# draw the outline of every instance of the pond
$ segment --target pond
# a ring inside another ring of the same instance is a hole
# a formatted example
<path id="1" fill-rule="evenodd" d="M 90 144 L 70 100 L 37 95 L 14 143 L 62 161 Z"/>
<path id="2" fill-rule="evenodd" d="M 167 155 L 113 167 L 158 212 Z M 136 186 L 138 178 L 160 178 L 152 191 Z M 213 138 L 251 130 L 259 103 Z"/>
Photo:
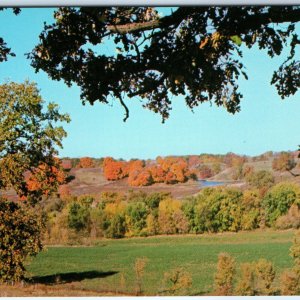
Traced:
<path id="1" fill-rule="evenodd" d="M 219 181 L 212 181 L 202 180 L 198 180 L 199 183 L 201 187 L 208 187 L 221 186 L 226 184 L 225 182 Z"/>

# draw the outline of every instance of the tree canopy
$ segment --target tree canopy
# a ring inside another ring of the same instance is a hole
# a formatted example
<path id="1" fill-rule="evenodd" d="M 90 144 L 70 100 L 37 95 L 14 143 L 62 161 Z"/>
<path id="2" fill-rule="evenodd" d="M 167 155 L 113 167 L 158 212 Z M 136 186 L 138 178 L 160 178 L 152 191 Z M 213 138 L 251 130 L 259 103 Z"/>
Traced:
<path id="1" fill-rule="evenodd" d="M 7 61 L 9 55 L 10 56 L 15 56 L 15 55 L 7 45 L 3 38 L 0 37 L 0 63 L 4 61 Z M 20 9 L 18 8 L 13 8 L 13 10 L 14 14 L 18 15 L 20 13 Z M 0 7 L 0 11 L 4 9 L 5 8 Z"/>
<path id="2" fill-rule="evenodd" d="M 54 126 L 58 122 L 69 122 L 69 116 L 65 114 L 60 114 L 57 105 L 53 103 L 49 103 L 47 109 L 43 108 L 44 102 L 35 84 L 30 82 L 20 83 L 8 82 L 0 86 L 0 189 L 13 188 L 19 196 L 23 197 L 33 196 L 37 202 L 39 196 L 48 192 L 52 188 L 56 188 L 61 175 L 59 171 L 59 161 L 55 157 L 57 154 L 57 147 L 62 147 L 61 141 L 67 134 L 61 126 Z"/>
<path id="3" fill-rule="evenodd" d="M 300 19 L 300 6 L 251 6 L 211 7 L 203 6 L 199 7 L 176 7 L 169 15 L 161 16 L 156 9 L 148 7 L 83 7 L 79 8 L 61 7 L 54 12 L 55 24 L 45 24 L 44 29 L 40 36 L 40 42 L 28 56 L 32 61 L 32 65 L 36 71 L 43 70 L 54 80 L 64 80 L 69 87 L 74 83 L 80 87 L 82 101 L 92 104 L 98 101 L 106 104 L 118 100 L 125 110 L 124 122 L 130 115 L 125 99 L 136 98 L 146 108 L 160 114 L 163 121 L 168 118 L 172 105 L 172 96 L 183 95 L 187 106 L 192 109 L 200 104 L 207 101 L 226 108 L 229 113 L 239 112 L 242 94 L 239 90 L 238 81 L 241 75 L 247 79 L 242 57 L 242 44 L 251 49 L 256 44 L 260 50 L 265 50 L 270 57 L 281 54 L 284 48 L 289 47 L 288 53 L 278 70 L 275 69 L 271 82 L 276 88 L 282 99 L 296 93 L 300 85 L 299 60 L 295 58 L 296 46 L 300 43 L 295 25 Z M 114 45 L 116 52 L 108 53 L 102 48 L 108 43 Z"/>

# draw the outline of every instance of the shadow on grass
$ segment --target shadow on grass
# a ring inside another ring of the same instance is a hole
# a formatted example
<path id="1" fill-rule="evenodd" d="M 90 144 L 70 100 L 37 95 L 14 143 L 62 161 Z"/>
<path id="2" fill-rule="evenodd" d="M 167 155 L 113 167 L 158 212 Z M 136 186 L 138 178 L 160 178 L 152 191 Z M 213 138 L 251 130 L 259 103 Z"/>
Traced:
<path id="1" fill-rule="evenodd" d="M 51 275 L 41 276 L 35 276 L 28 279 L 28 282 L 33 283 L 37 283 L 49 285 L 58 284 L 70 283 L 76 281 L 81 281 L 87 279 L 104 278 L 119 273 L 115 271 L 102 272 L 96 271 L 87 271 L 85 272 L 79 272 L 59 273 Z"/>

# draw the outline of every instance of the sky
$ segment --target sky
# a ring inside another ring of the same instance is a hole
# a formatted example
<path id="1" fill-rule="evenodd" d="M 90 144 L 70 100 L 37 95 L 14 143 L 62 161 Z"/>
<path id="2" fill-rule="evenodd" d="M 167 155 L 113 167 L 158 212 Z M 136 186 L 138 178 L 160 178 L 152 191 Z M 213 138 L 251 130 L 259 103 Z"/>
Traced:
<path id="1" fill-rule="evenodd" d="M 244 96 L 241 105 L 241 112 L 231 115 L 223 108 L 207 103 L 199 105 L 193 112 L 185 105 L 183 97 L 173 97 L 173 107 L 169 119 L 162 125 L 161 117 L 148 110 L 142 108 L 142 104 L 135 100 L 125 99 L 130 111 L 130 116 L 126 123 L 123 122 L 124 110 L 117 101 L 108 105 L 96 103 L 92 107 L 88 104 L 83 106 L 80 99 L 80 90 L 76 85 L 69 88 L 62 82 L 53 81 L 42 71 L 35 73 L 28 60 L 24 54 L 30 52 L 38 42 L 38 35 L 42 31 L 44 22 L 52 23 L 53 9 L 45 8 L 26 8 L 17 16 L 13 15 L 11 11 L 0 12 L 0 35 L 16 55 L 7 61 L 0 64 L 0 84 L 9 81 L 23 82 L 27 79 L 36 82 L 42 96 L 46 103 L 55 102 L 59 104 L 61 113 L 69 113 L 72 122 L 63 125 L 68 135 L 63 141 L 63 149 L 59 150 L 59 157 L 79 157 L 88 156 L 97 158 L 108 156 L 125 159 L 136 158 L 146 159 L 169 155 L 195 155 L 203 153 L 222 154 L 230 152 L 246 155 L 257 155 L 270 150 L 275 151 L 283 151 L 296 150 L 300 141 L 299 129 L 300 125 L 300 96 L 299 92 L 283 101 L 278 95 L 274 86 L 270 85 L 272 74 L 284 60 L 284 55 L 271 59 L 264 50 L 242 48 L 244 52 L 243 61 L 249 77 L 248 81 L 243 79 L 239 81 L 240 91 Z M 102 51 L 109 53 L 116 50 L 104 43 Z"/>

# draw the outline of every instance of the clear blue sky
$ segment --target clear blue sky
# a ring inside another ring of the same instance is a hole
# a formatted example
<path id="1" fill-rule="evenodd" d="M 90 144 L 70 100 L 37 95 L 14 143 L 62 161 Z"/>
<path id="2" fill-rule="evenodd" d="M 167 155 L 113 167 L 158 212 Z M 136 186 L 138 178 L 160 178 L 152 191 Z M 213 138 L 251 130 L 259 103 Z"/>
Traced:
<path id="1" fill-rule="evenodd" d="M 154 158 L 159 155 L 182 155 L 208 153 L 223 154 L 229 152 L 234 152 L 240 154 L 255 155 L 268 151 L 295 150 L 300 142 L 300 120 L 299 116 L 300 108 L 300 98 L 299 92 L 294 96 L 282 101 L 276 92 L 275 87 L 270 85 L 272 73 L 280 64 L 285 59 L 281 56 L 271 60 L 265 52 L 254 49 L 244 51 L 244 60 L 250 80 L 240 80 L 240 90 L 244 95 L 241 107 L 241 112 L 234 115 L 228 114 L 225 109 L 207 104 L 202 104 L 192 112 L 185 106 L 183 97 L 173 97 L 173 109 L 169 120 L 162 124 L 160 116 L 142 108 L 139 102 L 132 100 L 127 101 L 130 111 L 130 117 L 125 124 L 122 120 L 125 113 L 117 101 L 110 106 L 98 103 L 93 106 L 81 106 L 79 87 L 68 88 L 64 83 L 50 80 L 44 72 L 36 74 L 24 54 L 29 52 L 38 43 L 38 35 L 42 30 L 44 21 L 50 23 L 52 19 L 52 9 L 27 8 L 22 10 L 21 15 L 15 16 L 9 11 L 0 12 L 0 34 L 16 54 L 15 58 L 11 58 L 6 62 L 0 64 L 0 84 L 7 80 L 21 82 L 28 79 L 37 83 L 43 97 L 47 102 L 53 101 L 59 104 L 62 112 L 68 112 L 72 119 L 71 123 L 65 126 L 68 136 L 63 143 L 64 147 L 60 152 L 60 156 L 80 157 L 85 156 L 99 157 L 108 156 L 127 159 L 132 158 Z M 105 51 L 115 51 L 110 47 L 103 45 Z"/>

